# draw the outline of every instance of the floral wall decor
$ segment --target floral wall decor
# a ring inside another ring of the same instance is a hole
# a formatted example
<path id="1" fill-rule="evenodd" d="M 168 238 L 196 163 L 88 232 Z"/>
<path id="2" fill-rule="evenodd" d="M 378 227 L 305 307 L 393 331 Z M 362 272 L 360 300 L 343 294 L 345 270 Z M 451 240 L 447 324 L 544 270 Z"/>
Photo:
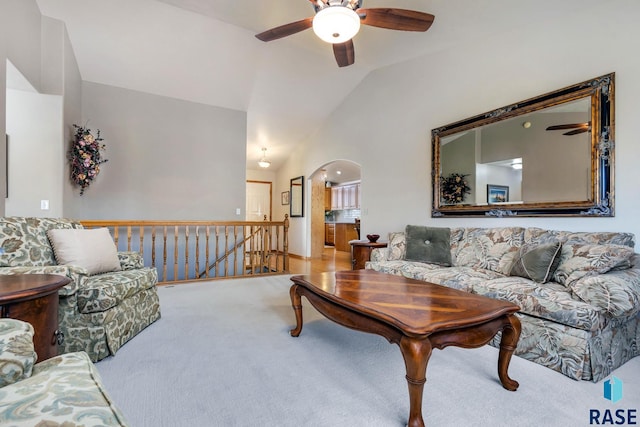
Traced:
<path id="1" fill-rule="evenodd" d="M 440 176 L 441 190 L 441 196 L 445 203 L 452 204 L 463 203 L 466 194 L 470 194 L 471 190 L 466 179 L 465 178 L 469 175 L 467 174 L 452 173 L 446 177 Z"/>
<path id="2" fill-rule="evenodd" d="M 97 130 L 95 138 L 88 128 L 74 124 L 76 130 L 69 154 L 69 158 L 71 169 L 71 180 L 77 185 L 81 187 L 79 195 L 83 195 L 85 190 L 96 177 L 100 171 L 99 165 L 108 161 L 107 159 L 103 159 L 101 155 L 101 150 L 105 150 L 106 146 L 101 143 L 100 131 Z"/>

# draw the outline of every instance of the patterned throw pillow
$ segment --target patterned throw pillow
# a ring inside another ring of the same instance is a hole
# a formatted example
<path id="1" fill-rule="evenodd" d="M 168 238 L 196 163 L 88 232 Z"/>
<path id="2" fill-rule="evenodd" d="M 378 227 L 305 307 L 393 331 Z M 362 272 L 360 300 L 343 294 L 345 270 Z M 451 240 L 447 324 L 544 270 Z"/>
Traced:
<path id="1" fill-rule="evenodd" d="M 552 278 L 559 265 L 562 245 L 559 241 L 551 244 L 539 245 L 525 245 L 519 249 L 514 262 L 510 270 L 509 275 L 523 277 L 534 281 L 538 283 L 546 283 Z"/>
<path id="2" fill-rule="evenodd" d="M 406 246 L 406 237 L 404 232 L 390 232 L 389 235 L 389 239 L 387 253 L 387 260 L 401 260 L 405 258 Z"/>
<path id="3" fill-rule="evenodd" d="M 564 244 L 562 247 L 561 261 L 554 275 L 554 281 L 565 285 L 569 285 L 585 276 L 590 276 L 598 274 L 602 274 L 614 269 L 619 269 L 630 265 L 630 261 L 634 254 L 634 249 L 625 245 L 607 244 L 602 245 L 594 244 Z"/>

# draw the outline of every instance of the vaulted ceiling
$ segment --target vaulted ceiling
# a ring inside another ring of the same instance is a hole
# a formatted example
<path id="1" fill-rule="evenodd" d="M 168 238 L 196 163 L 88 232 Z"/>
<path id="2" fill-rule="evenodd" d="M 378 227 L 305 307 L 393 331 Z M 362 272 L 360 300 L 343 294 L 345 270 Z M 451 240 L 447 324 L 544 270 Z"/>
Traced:
<path id="1" fill-rule="evenodd" d="M 416 57 L 449 48 L 472 38 L 476 39 L 526 26 L 544 27 L 544 22 L 563 15 L 570 16 L 573 9 L 597 0 L 364 0 L 364 7 L 393 7 L 418 10 L 435 15 L 435 21 L 427 33 L 411 33 L 364 26 L 355 38 L 355 65 L 338 69 L 330 45 L 321 41 L 309 30 L 269 43 L 258 41 L 254 35 L 267 29 L 311 16 L 314 12 L 309 0 L 36 0 L 42 13 L 65 22 L 83 80 L 233 109 L 247 111 L 247 168 L 255 170 L 264 146 L 273 169 L 277 169 L 296 145 L 317 131 L 329 115 L 371 71 Z"/>

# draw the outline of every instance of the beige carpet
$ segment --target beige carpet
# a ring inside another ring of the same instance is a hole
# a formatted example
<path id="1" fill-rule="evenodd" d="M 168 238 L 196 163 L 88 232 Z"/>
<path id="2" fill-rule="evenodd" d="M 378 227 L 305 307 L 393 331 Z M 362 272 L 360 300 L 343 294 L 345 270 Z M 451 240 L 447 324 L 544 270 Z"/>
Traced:
<path id="1" fill-rule="evenodd" d="M 350 330 L 325 319 L 303 298 L 305 324 L 300 338 L 290 337 L 288 331 L 295 323 L 288 292 L 291 283 L 286 276 L 228 280 L 159 288 L 163 317 L 121 348 L 117 354 L 96 364 L 110 393 L 133 427 L 274 426 L 351 427 L 404 426 L 407 420 L 409 404 L 404 365 L 399 349 L 381 337 Z M 519 391 L 509 392 L 502 388 L 497 377 L 497 350 L 489 345 L 479 349 L 448 348 L 434 351 L 428 366 L 423 405 L 426 425 L 434 426 L 588 426 L 591 408 L 599 411 L 636 408 L 640 416 L 640 356 L 613 373 L 624 382 L 624 398 L 615 404 L 603 398 L 603 384 L 572 380 L 551 370 L 516 357 L 511 361 L 510 376 L 520 382 Z"/>

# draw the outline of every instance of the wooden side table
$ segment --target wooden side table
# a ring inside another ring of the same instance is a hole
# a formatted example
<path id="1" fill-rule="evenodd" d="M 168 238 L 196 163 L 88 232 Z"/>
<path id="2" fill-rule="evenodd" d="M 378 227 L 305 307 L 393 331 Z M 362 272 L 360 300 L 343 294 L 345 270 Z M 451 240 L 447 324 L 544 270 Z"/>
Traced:
<path id="1" fill-rule="evenodd" d="M 370 260 L 370 256 L 373 249 L 378 248 L 383 248 L 387 247 L 387 243 L 378 242 L 362 241 L 351 241 L 352 266 L 352 270 L 365 269 L 365 263 Z"/>
<path id="2" fill-rule="evenodd" d="M 38 362 L 48 359 L 57 355 L 57 344 L 63 337 L 58 330 L 58 290 L 71 281 L 68 277 L 50 274 L 24 274 L 22 275 L 0 275 L 0 317 L 18 319 L 30 323 L 34 329 L 34 345 L 38 358 Z"/>

